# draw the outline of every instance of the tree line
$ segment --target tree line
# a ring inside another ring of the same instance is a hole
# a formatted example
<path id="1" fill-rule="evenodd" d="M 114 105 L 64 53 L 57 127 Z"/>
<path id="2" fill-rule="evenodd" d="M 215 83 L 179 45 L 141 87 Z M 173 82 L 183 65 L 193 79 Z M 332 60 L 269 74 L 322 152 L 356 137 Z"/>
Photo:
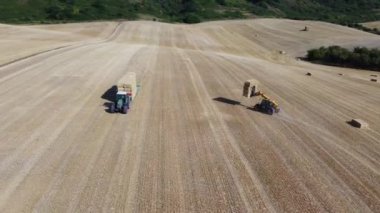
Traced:
<path id="1" fill-rule="evenodd" d="M 331 46 L 327 47 L 321 47 L 317 49 L 313 49 L 308 51 L 306 58 L 307 60 L 319 63 L 338 66 L 349 67 L 364 69 L 380 71 L 380 50 L 376 48 L 356 47 L 352 50 L 347 49 L 339 46 Z"/>
<path id="2" fill-rule="evenodd" d="M 29 22 L 60 22 L 82 20 L 117 19 L 133 19 L 138 18 L 140 14 L 152 16 L 164 21 L 171 22 L 179 22 L 194 23 L 209 20 L 243 18 L 248 16 L 275 17 L 298 19 L 321 20 L 346 25 L 350 23 L 359 23 L 378 20 L 380 19 L 380 0 L 269 0 L 27 0 L 19 1 L 0 0 L 0 21 L 7 22 L 18 22 L 22 23 Z M 370 30 L 376 33 L 372 28 Z"/>

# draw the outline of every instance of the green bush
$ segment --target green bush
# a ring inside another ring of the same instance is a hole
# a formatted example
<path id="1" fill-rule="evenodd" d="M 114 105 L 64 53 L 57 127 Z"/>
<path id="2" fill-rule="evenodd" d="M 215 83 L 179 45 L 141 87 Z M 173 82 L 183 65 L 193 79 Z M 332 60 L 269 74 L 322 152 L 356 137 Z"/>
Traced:
<path id="1" fill-rule="evenodd" d="M 226 0 L 216 0 L 216 2 L 220 5 L 226 6 L 227 2 L 226 4 Z"/>
<path id="2" fill-rule="evenodd" d="M 380 35 L 380 33 L 379 29 L 375 28 L 369 28 L 357 23 L 352 23 L 348 24 L 342 24 L 347 26 L 349 27 L 361 30 L 367 32 L 375 34 Z"/>
<path id="3" fill-rule="evenodd" d="M 380 50 L 376 48 L 372 49 L 369 49 L 365 47 L 356 47 L 351 51 L 342 47 L 336 46 L 331 46 L 329 47 L 321 47 L 317 49 L 313 49 L 308 51 L 306 59 L 312 61 L 321 63 L 341 66 L 348 67 L 363 68 L 361 69 L 380 70 Z"/>
<path id="4" fill-rule="evenodd" d="M 244 18 L 244 16 L 241 11 L 237 10 L 233 11 L 226 11 L 223 13 L 223 17 L 226 18 L 235 19 L 239 19 Z"/>
<path id="5" fill-rule="evenodd" d="M 257 15 L 268 16 L 284 17 L 292 19 L 300 19 L 319 20 L 338 23 L 366 22 L 372 20 L 379 20 L 380 14 L 375 10 L 380 8 L 380 0 L 247 0 L 252 3 L 251 11 Z"/>
<path id="6" fill-rule="evenodd" d="M 196 23 L 200 23 L 201 21 L 201 19 L 196 15 L 192 13 L 187 14 L 183 19 L 183 22 L 186 23 L 191 24 Z"/>

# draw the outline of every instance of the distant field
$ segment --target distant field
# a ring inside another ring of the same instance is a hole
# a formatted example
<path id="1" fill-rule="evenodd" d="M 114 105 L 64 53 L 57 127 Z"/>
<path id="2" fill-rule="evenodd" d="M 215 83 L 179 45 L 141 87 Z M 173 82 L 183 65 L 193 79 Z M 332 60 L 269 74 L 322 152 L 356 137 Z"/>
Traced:
<path id="1" fill-rule="evenodd" d="M 380 30 L 380 21 L 374 21 L 376 22 L 371 22 L 363 23 L 363 25 L 369 28 L 376 28 Z"/>

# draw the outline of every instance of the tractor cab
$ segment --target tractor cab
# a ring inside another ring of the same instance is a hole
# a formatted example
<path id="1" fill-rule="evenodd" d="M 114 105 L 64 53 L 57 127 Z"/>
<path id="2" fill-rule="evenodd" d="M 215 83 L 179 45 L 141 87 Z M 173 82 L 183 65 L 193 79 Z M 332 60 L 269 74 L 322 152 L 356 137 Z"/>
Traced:
<path id="1" fill-rule="evenodd" d="M 120 112 L 124 114 L 126 114 L 129 108 L 130 103 L 131 101 L 131 97 L 127 92 L 123 91 L 118 91 L 120 92 L 117 92 L 115 100 L 113 103 L 111 103 L 109 111 L 112 113 L 116 112 Z"/>
<path id="2" fill-rule="evenodd" d="M 120 91 L 122 92 L 118 92 L 116 95 L 116 102 L 121 101 L 123 101 L 123 103 L 125 102 L 129 102 L 129 100 L 130 98 L 126 92 Z"/>

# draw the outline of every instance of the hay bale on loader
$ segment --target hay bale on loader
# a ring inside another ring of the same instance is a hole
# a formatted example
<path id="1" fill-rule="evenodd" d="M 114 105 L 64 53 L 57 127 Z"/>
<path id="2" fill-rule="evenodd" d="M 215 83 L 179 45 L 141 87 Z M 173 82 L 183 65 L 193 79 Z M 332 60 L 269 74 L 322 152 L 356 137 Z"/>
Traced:
<path id="1" fill-rule="evenodd" d="M 259 90 L 258 89 L 258 81 L 255 79 L 249 79 L 251 80 L 247 80 L 244 84 L 243 89 L 243 96 L 247 98 L 253 97 Z"/>

